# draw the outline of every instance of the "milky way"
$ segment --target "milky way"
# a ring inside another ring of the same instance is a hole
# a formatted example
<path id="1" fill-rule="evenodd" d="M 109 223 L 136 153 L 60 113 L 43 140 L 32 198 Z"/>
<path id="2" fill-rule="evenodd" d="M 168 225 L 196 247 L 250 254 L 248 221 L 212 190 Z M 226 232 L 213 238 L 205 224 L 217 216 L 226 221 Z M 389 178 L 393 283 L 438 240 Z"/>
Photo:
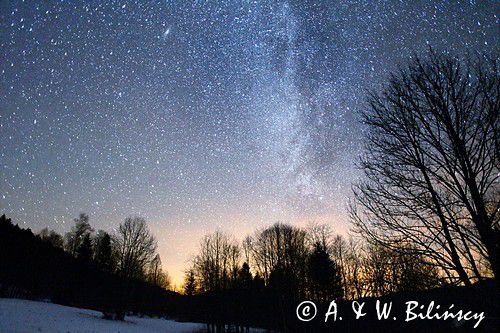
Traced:
<path id="1" fill-rule="evenodd" d="M 158 238 L 163 261 L 177 280 L 202 234 L 220 228 L 240 237 L 253 229 L 279 220 L 298 225 L 313 221 L 329 223 L 340 231 L 347 229 L 345 209 L 352 182 L 361 177 L 354 164 L 362 149 L 363 128 L 355 113 L 364 106 L 366 90 L 376 89 L 399 64 L 430 47 L 457 54 L 469 51 L 499 50 L 498 2 L 398 1 L 233 1 L 101 2 L 2 1 L 0 7 L 0 146 L 1 150 L 0 209 L 15 221 L 37 231 L 45 226 L 66 233 L 80 211 L 89 213 L 93 227 L 112 231 L 128 215 L 144 216 Z"/>

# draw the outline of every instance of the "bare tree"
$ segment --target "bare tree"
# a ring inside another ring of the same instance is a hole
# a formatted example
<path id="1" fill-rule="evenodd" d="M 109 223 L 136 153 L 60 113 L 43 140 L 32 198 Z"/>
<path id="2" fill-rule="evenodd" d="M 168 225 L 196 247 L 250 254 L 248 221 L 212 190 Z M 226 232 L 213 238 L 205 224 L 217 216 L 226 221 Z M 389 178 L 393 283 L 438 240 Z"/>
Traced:
<path id="1" fill-rule="evenodd" d="M 170 277 L 167 273 L 163 271 L 160 255 L 156 253 L 156 255 L 147 266 L 147 281 L 153 284 L 166 289 L 170 289 L 171 285 Z"/>
<path id="2" fill-rule="evenodd" d="M 308 224 L 306 229 L 307 235 L 308 245 L 312 248 L 318 244 L 330 254 L 333 249 L 332 247 L 334 242 L 334 233 L 330 225 L 324 224 L 320 224 L 313 222 Z"/>
<path id="3" fill-rule="evenodd" d="M 480 279 L 491 272 L 498 277 L 500 273 L 499 260 L 499 157 L 499 103 L 500 83 L 496 57 L 479 56 L 461 61 L 452 57 L 436 53 L 431 50 L 428 59 L 415 58 L 408 67 L 391 76 L 389 83 L 380 93 L 371 93 L 369 100 L 369 108 L 363 115 L 368 128 L 366 152 L 360 165 L 367 179 L 355 187 L 355 200 L 350 209 L 355 229 L 373 244 L 395 249 L 402 244 L 410 245 L 451 279 L 458 277 L 463 284 L 470 284 L 471 279 Z M 480 267 L 486 258 L 490 267 Z"/>
<path id="4" fill-rule="evenodd" d="M 117 272 L 123 276 L 133 278 L 144 278 L 146 267 L 153 259 L 156 253 L 157 243 L 155 239 L 149 230 L 144 219 L 139 217 L 129 217 L 119 227 L 117 235 L 112 239 L 117 252 Z"/>
<path id="5" fill-rule="evenodd" d="M 343 283 L 344 291 L 344 298 L 351 299 L 361 298 L 367 296 L 369 292 L 367 277 L 365 273 L 365 267 L 366 263 L 365 256 L 362 245 L 359 241 L 350 236 L 346 241 L 342 236 L 338 236 L 335 240 L 333 256 L 337 262 L 339 262 Z"/>
<path id="6" fill-rule="evenodd" d="M 277 223 L 272 226 L 262 230 L 258 230 L 251 238 L 249 245 L 251 249 L 252 259 L 257 272 L 264 280 L 267 285 L 272 285 L 273 283 L 296 293 L 304 293 L 306 288 L 304 286 L 306 280 L 307 260 L 310 252 L 310 248 L 307 244 L 307 234 L 304 230 L 285 224 Z"/>
<path id="7" fill-rule="evenodd" d="M 421 254 L 410 249 L 405 249 L 401 248 L 396 251 L 375 245 L 368 245 L 364 250 L 365 254 L 363 257 L 363 273 L 368 294 L 376 297 L 388 294 L 394 292 L 423 290 L 438 287 L 440 283 L 439 275 L 437 269 L 426 261 Z"/>
<path id="8" fill-rule="evenodd" d="M 193 267 L 199 286 L 201 292 L 221 290 L 231 287 L 237 279 L 238 275 L 240 260 L 240 249 L 238 245 L 230 236 L 218 231 L 214 233 L 207 235 L 203 238 L 200 244 L 200 249 L 198 254 L 193 261 Z"/>
<path id="9" fill-rule="evenodd" d="M 350 262 L 349 244 L 344 237 L 340 235 L 336 235 L 331 242 L 329 253 L 339 269 L 342 281 L 343 290 L 343 294 L 346 298 L 353 294 L 349 292 L 351 288 L 350 284 L 352 280 L 349 275 L 351 271 L 349 266 Z M 352 257 L 355 258 L 355 256 Z"/>

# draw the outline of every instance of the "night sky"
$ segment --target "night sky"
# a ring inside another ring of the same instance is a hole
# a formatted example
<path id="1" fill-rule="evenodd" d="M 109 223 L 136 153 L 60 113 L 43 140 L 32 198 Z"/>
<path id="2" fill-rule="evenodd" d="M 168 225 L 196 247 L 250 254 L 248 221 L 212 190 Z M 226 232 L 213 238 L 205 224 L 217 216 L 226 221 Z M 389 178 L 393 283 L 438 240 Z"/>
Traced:
<path id="1" fill-rule="evenodd" d="M 363 107 L 367 89 L 376 89 L 398 64 L 404 64 L 413 54 L 425 52 L 429 46 L 457 54 L 467 51 L 499 50 L 499 1 L 227 1 L 179 1 L 94 1 L 0 1 L 0 212 L 36 232 L 45 226 L 65 234 L 80 211 L 88 213 L 93 228 L 112 231 L 128 216 L 144 216 L 158 240 L 163 263 L 177 284 L 202 235 L 220 228 L 240 238 L 256 228 L 280 221 L 303 227 L 310 221 L 328 223 L 341 233 L 349 228 L 345 210 L 352 184 L 361 176 L 354 163 L 362 150 L 363 131 L 355 112 Z"/>

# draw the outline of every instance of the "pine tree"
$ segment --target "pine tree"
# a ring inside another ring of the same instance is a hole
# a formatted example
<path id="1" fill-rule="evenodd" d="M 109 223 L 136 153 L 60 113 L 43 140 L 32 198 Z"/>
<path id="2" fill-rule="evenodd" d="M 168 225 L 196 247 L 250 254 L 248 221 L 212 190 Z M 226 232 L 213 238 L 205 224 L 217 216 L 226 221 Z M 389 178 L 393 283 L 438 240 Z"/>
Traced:
<path id="1" fill-rule="evenodd" d="M 195 275 L 193 269 L 191 269 L 186 272 L 184 290 L 184 294 L 190 296 L 195 294 L 196 292 L 196 280 Z"/>
<path id="2" fill-rule="evenodd" d="M 309 284 L 311 293 L 314 298 L 321 301 L 327 301 L 336 298 L 342 297 L 342 288 L 340 272 L 336 264 L 330 257 L 326 250 L 320 243 L 316 243 L 313 251 L 309 258 L 308 267 Z"/>
<path id="3" fill-rule="evenodd" d="M 250 269 L 249 265 L 245 262 L 242 266 L 239 272 L 239 287 L 243 288 L 244 289 L 248 289 L 251 287 L 252 281 L 252 274 L 250 273 Z"/>
<path id="4" fill-rule="evenodd" d="M 96 263 L 101 269 L 105 271 L 112 272 L 114 268 L 114 264 L 112 254 L 112 249 L 111 238 L 109 234 L 101 230 L 100 230 L 97 235 L 95 243 L 95 254 L 94 259 Z"/>
<path id="5" fill-rule="evenodd" d="M 82 261 L 88 263 L 92 262 L 92 253 L 93 255 L 92 246 L 92 242 L 90 237 L 90 233 L 86 233 L 77 251 L 77 258 Z"/>

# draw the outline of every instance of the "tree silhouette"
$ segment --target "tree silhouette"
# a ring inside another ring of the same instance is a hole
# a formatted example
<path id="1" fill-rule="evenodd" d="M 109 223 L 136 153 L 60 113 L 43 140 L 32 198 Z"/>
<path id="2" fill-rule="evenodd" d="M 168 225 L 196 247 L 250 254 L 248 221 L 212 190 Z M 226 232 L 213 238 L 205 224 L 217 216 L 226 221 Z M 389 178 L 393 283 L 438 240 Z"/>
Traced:
<path id="1" fill-rule="evenodd" d="M 391 248 L 406 244 L 422 254 L 452 280 L 456 277 L 465 284 L 491 274 L 498 277 L 500 273 L 499 222 L 499 164 L 500 120 L 499 113 L 500 78 L 498 74 L 498 58 L 485 56 L 460 60 L 444 54 L 437 54 L 431 50 L 427 59 L 414 58 L 407 67 L 394 74 L 380 93 L 372 93 L 369 98 L 369 108 L 362 114 L 367 128 L 366 153 L 360 164 L 366 179 L 355 187 L 355 200 L 351 207 L 351 216 L 356 228 L 369 242 Z M 486 258 L 490 265 L 480 265 Z"/>
<path id="2" fill-rule="evenodd" d="M 95 238 L 94 260 L 98 267 L 103 270 L 111 273 L 114 269 L 114 263 L 112 249 L 111 237 L 106 231 L 99 230 Z"/>
<path id="3" fill-rule="evenodd" d="M 195 294 L 196 294 L 197 290 L 196 282 L 195 273 L 193 269 L 189 269 L 186 273 L 185 275 L 184 294 L 187 295 L 191 296 Z"/>
<path id="4" fill-rule="evenodd" d="M 291 295 L 298 296 L 303 293 L 306 273 L 306 263 L 309 251 L 307 243 L 307 234 L 305 230 L 281 223 L 277 223 L 269 227 L 257 231 L 248 242 L 254 265 L 259 274 L 264 280 L 266 284 Z"/>
<path id="5" fill-rule="evenodd" d="M 146 267 L 154 258 L 157 246 L 157 242 L 149 230 L 144 219 L 137 217 L 129 217 L 119 226 L 118 233 L 114 239 L 114 243 L 117 253 L 117 270 L 120 275 L 130 278 L 143 279 L 145 274 Z"/>
<path id="6" fill-rule="evenodd" d="M 252 274 L 251 274 L 249 265 L 245 262 L 244 262 L 238 274 L 238 286 L 241 288 L 246 289 L 250 289 L 252 285 Z"/>
<path id="7" fill-rule="evenodd" d="M 160 255 L 156 253 L 156 255 L 153 259 L 149 264 L 147 269 L 147 273 L 146 280 L 151 283 L 158 286 L 166 289 L 170 288 L 170 279 L 167 273 L 163 272 L 162 267 Z"/>
<path id="8" fill-rule="evenodd" d="M 318 242 L 314 245 L 314 249 L 309 258 L 308 265 L 309 288 L 313 298 L 317 300 L 324 301 L 335 299 L 340 299 L 342 296 L 342 282 L 340 272 L 336 264 L 330 257 L 322 243 Z"/>
<path id="9" fill-rule="evenodd" d="M 240 250 L 238 245 L 230 236 L 219 231 L 214 232 L 214 233 L 207 235 L 201 240 L 199 254 L 193 259 L 193 267 L 198 283 L 200 290 L 204 292 L 211 291 L 215 291 L 228 289 L 233 286 L 237 278 L 240 258 Z"/>
<path id="10" fill-rule="evenodd" d="M 88 263 L 92 262 L 93 254 L 92 243 L 90 235 L 90 233 L 86 233 L 83 237 L 83 239 L 77 251 L 77 258 L 83 262 Z"/>
<path id="11" fill-rule="evenodd" d="M 78 218 L 74 219 L 75 225 L 71 229 L 65 236 L 65 248 L 67 252 L 74 256 L 76 256 L 79 248 L 86 234 L 93 232 L 93 228 L 89 225 L 89 217 L 86 213 L 81 213 Z"/>
<path id="12" fill-rule="evenodd" d="M 64 244 L 64 240 L 62 236 L 56 232 L 47 228 L 43 228 L 38 234 L 41 240 L 50 244 L 55 247 L 62 248 L 63 248 Z"/>

